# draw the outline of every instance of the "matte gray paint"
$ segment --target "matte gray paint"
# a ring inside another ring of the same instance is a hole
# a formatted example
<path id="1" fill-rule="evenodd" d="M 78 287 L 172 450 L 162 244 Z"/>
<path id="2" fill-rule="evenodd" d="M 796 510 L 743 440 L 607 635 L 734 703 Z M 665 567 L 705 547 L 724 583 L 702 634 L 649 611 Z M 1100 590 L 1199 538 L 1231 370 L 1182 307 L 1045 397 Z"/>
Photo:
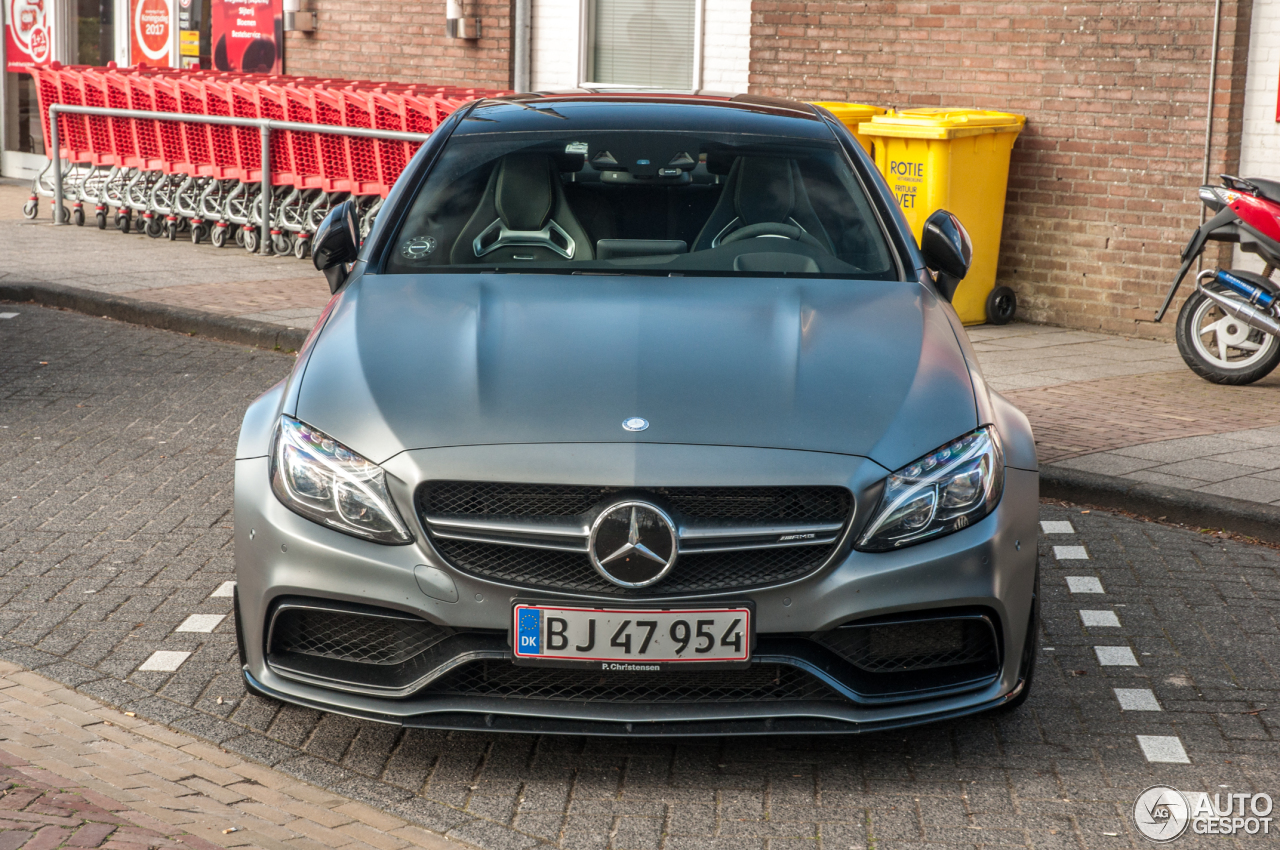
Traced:
<path id="1" fill-rule="evenodd" d="M 295 415 L 378 463 L 407 449 L 502 443 L 674 443 L 799 449 L 866 456 L 893 470 L 977 426 L 978 418 L 969 370 L 946 315 L 950 308 L 917 282 L 513 275 L 364 276 L 345 289 L 309 357 Z M 627 433 L 619 424 L 629 416 L 643 416 L 652 424 L 645 432 Z"/>

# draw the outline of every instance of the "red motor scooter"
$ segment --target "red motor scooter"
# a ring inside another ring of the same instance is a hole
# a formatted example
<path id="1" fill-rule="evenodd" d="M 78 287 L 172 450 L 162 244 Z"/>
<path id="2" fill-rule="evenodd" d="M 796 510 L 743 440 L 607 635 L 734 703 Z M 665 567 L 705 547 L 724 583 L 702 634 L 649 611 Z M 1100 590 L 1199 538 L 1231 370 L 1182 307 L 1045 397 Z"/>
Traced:
<path id="1" fill-rule="evenodd" d="M 1214 383 L 1241 385 L 1256 382 L 1280 365 L 1280 286 L 1269 279 L 1280 264 L 1280 182 L 1262 179 L 1244 179 L 1222 174 L 1222 186 L 1201 186 L 1198 194 L 1213 216 L 1197 229 L 1181 252 L 1182 265 L 1154 321 L 1160 322 L 1168 310 L 1184 277 L 1211 241 L 1233 243 L 1263 259 L 1265 266 L 1262 275 L 1244 270 L 1204 270 L 1196 276 L 1196 291 L 1185 301 L 1177 319 L 1176 340 L 1183 359 L 1196 374 Z"/>

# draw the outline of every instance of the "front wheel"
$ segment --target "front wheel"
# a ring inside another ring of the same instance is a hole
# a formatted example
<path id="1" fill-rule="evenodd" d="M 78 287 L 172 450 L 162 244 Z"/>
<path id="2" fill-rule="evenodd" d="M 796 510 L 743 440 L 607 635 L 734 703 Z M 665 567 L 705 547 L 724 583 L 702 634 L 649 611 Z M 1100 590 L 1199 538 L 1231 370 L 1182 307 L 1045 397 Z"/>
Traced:
<path id="1" fill-rule="evenodd" d="M 1179 314 L 1176 327 L 1176 341 L 1181 356 L 1193 372 L 1208 381 L 1219 384 L 1242 385 L 1253 383 L 1271 373 L 1280 362 L 1280 341 L 1274 336 L 1249 327 L 1237 318 L 1225 314 L 1217 304 L 1197 291 L 1186 300 Z M 1228 297 L 1239 300 L 1234 294 L 1222 293 Z"/>

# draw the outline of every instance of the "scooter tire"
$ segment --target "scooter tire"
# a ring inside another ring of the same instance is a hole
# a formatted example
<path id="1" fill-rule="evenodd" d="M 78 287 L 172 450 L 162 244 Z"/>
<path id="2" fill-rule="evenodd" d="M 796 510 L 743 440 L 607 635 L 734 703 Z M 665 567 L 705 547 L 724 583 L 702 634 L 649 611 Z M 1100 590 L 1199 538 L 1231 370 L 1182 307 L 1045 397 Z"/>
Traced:
<path id="1" fill-rule="evenodd" d="M 1280 363 L 1280 341 L 1263 333 L 1264 338 L 1274 339 L 1276 343 L 1269 354 L 1258 362 L 1246 368 L 1236 369 L 1225 368 L 1205 358 L 1194 344 L 1196 330 L 1193 326 L 1196 314 L 1200 307 L 1208 298 L 1195 291 L 1184 303 L 1177 320 L 1175 337 L 1179 352 L 1184 361 L 1193 372 L 1209 382 L 1226 385 L 1246 385 L 1256 382 L 1271 373 Z"/>

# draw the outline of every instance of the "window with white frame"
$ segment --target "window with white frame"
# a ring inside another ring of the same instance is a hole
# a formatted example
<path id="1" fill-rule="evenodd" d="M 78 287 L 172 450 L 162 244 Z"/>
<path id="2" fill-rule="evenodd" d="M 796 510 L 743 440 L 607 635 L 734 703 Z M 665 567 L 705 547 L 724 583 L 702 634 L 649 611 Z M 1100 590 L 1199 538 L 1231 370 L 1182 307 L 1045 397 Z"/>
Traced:
<path id="1" fill-rule="evenodd" d="M 658 88 L 687 90 L 695 88 L 700 0 L 584 0 L 584 48 L 582 76 L 584 83 L 607 86 Z"/>

